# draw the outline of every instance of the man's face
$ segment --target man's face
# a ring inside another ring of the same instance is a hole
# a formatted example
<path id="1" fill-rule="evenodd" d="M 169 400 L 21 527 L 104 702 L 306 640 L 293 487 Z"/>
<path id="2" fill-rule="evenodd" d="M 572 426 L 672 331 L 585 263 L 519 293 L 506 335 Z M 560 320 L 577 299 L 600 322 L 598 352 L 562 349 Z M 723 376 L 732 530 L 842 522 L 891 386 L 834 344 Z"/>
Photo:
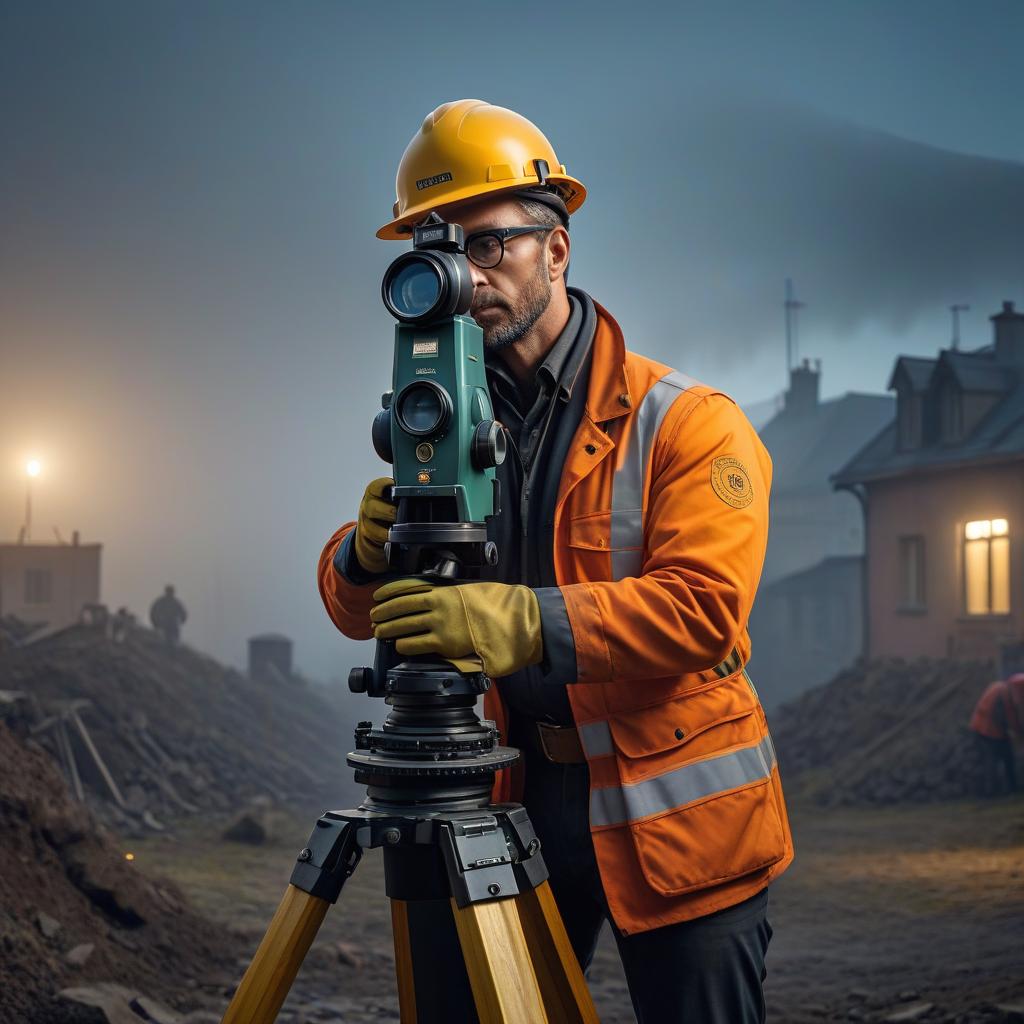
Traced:
<path id="1" fill-rule="evenodd" d="M 513 345 L 526 335 L 548 307 L 552 293 L 546 254 L 547 232 L 538 232 L 505 239 L 504 255 L 498 266 L 485 270 L 469 262 L 474 291 L 470 313 L 482 329 L 485 347 L 494 350 Z M 466 237 L 483 230 L 519 226 L 532 223 L 514 200 L 497 198 L 471 203 L 453 204 L 438 211 L 446 222 L 461 224 Z"/>

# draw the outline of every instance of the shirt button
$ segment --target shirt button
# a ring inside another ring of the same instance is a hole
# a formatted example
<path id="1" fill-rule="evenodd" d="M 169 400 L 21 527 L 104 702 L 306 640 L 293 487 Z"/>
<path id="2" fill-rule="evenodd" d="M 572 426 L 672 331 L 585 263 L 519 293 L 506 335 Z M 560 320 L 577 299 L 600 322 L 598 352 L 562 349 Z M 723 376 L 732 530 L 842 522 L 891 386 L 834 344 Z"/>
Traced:
<path id="1" fill-rule="evenodd" d="M 677 740 L 682 740 L 685 735 L 684 730 L 680 728 L 676 728 L 674 735 Z"/>
<path id="2" fill-rule="evenodd" d="M 586 452 L 591 455 L 596 454 L 597 450 L 596 446 L 592 444 L 588 444 L 584 447 Z"/>

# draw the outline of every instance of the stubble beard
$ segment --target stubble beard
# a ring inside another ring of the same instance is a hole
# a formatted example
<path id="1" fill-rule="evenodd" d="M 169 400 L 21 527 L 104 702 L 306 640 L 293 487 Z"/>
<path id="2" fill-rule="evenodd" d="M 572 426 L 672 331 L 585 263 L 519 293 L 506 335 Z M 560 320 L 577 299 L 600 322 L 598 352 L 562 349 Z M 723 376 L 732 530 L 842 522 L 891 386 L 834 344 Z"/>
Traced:
<path id="1" fill-rule="evenodd" d="M 545 266 L 542 261 L 538 266 L 538 271 L 525 288 L 518 303 L 514 307 L 500 306 L 507 314 L 502 321 L 489 326 L 482 326 L 484 347 L 490 350 L 497 350 L 514 345 L 529 333 L 550 304 L 552 289 Z"/>

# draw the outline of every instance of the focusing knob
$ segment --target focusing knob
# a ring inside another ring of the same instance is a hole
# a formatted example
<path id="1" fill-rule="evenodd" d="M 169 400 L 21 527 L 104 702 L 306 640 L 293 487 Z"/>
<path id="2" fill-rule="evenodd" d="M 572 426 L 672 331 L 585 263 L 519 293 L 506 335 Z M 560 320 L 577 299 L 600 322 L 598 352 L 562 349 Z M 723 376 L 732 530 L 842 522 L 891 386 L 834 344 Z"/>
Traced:
<path id="1" fill-rule="evenodd" d="M 505 435 L 500 423 L 494 420 L 484 420 L 478 424 L 474 431 L 471 449 L 472 460 L 475 468 L 482 470 L 500 465 L 504 462 L 506 451 L 506 442 Z"/>
<path id="2" fill-rule="evenodd" d="M 375 451 L 384 462 L 394 463 L 391 436 L 391 412 L 389 408 L 383 408 L 374 418 L 371 430 L 372 443 Z"/>
<path id="3" fill-rule="evenodd" d="M 354 693 L 366 693 L 373 678 L 373 669 L 369 667 L 355 667 L 350 670 L 348 682 L 350 691 Z"/>

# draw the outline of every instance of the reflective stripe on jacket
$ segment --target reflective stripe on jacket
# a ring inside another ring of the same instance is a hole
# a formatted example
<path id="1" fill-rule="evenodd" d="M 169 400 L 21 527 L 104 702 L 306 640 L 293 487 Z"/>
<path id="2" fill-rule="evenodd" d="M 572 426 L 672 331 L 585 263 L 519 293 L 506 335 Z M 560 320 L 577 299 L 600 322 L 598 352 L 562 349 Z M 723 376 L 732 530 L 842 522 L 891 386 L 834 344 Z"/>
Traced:
<path id="1" fill-rule="evenodd" d="M 793 860 L 792 842 L 775 756 L 762 707 L 742 666 L 722 678 L 714 669 L 733 654 L 740 667 L 750 658 L 747 622 L 759 579 L 767 538 L 771 459 L 745 416 L 728 396 L 652 360 L 626 352 L 620 328 L 597 303 L 598 318 L 587 407 L 564 465 L 555 515 L 554 562 L 576 648 L 576 678 L 565 680 L 591 775 L 590 824 L 604 887 L 616 925 L 624 932 L 638 932 L 704 915 L 739 902 L 761 890 Z M 332 536 L 319 561 L 319 587 L 331 619 L 349 636 L 368 639 L 373 586 L 352 587 L 333 570 L 332 559 L 351 522 Z M 507 802 L 521 793 L 521 766 L 498 774 L 494 799 Z M 485 695 L 485 712 L 507 736 L 507 716 L 497 686 Z"/>

